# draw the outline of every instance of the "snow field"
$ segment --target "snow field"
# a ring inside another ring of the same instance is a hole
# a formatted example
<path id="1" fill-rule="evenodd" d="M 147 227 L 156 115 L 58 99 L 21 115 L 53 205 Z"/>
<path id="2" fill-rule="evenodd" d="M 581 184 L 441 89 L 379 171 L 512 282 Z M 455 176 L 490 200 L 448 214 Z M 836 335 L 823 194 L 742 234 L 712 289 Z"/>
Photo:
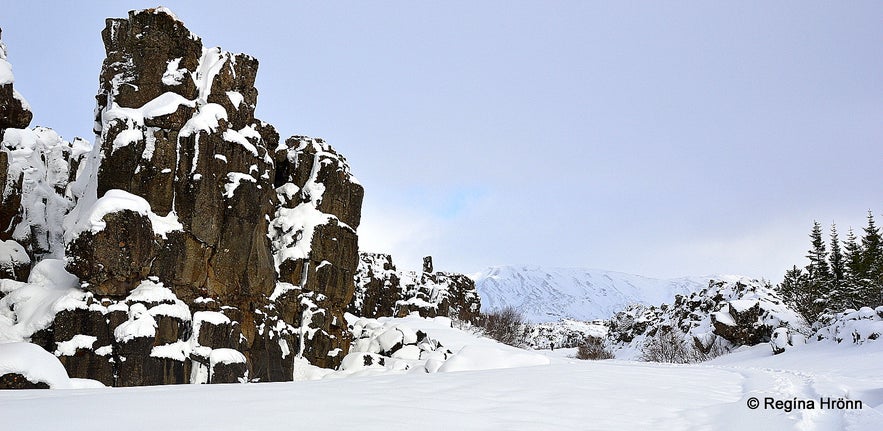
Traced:
<path id="1" fill-rule="evenodd" d="M 302 361 L 296 361 L 296 382 L 222 385 L 184 385 L 142 388 L 84 388 L 85 384 L 71 383 L 76 389 L 57 391 L 0 391 L 0 413 L 9 429 L 88 429 L 94 425 L 94 407 L 101 406 L 102 422 L 126 423 L 129 430 L 182 429 L 209 430 L 229 429 L 275 429 L 288 422 L 310 429 L 329 430 L 356 427 L 361 430 L 388 430 L 393 427 L 416 426 L 426 430 L 568 429 L 665 430 L 721 429 L 877 430 L 883 418 L 883 377 L 879 372 L 883 356 L 883 343 L 852 344 L 827 342 L 805 344 L 773 357 L 769 344 L 745 348 L 701 365 L 672 365 L 624 361 L 581 361 L 567 357 L 574 349 L 559 349 L 553 352 L 515 349 L 452 327 L 449 319 L 409 317 L 399 319 L 355 319 L 375 335 L 369 342 L 390 330 L 399 331 L 403 340 L 419 330 L 455 353 L 444 364 L 459 371 L 429 373 L 420 367 L 372 369 L 371 373 L 321 370 Z M 751 397 L 781 400 L 843 398 L 863 401 L 862 410 L 784 409 L 748 408 L 746 402 Z M 457 356 L 482 363 L 454 368 Z"/>

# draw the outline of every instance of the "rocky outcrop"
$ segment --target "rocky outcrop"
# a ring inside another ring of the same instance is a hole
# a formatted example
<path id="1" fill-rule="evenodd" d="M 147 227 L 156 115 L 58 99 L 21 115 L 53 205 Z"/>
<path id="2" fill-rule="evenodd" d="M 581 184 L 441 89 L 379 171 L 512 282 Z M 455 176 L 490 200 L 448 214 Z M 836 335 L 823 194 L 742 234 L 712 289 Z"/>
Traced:
<path id="1" fill-rule="evenodd" d="M 348 307 L 347 311 L 354 315 L 363 317 L 372 318 L 395 315 L 396 305 L 402 298 L 400 274 L 397 270 L 390 254 L 369 253 L 363 252 L 358 255 L 360 259 L 355 279 L 355 292 L 352 300 Z"/>
<path id="2" fill-rule="evenodd" d="M 374 369 L 387 369 L 403 371 L 411 369 L 415 365 L 422 365 L 423 371 L 429 373 L 435 373 L 446 360 L 452 356 L 453 352 L 446 348 L 437 340 L 431 338 L 424 332 L 420 330 L 415 330 L 404 324 L 396 324 L 389 322 L 381 323 L 374 319 L 358 318 L 351 322 L 349 326 L 354 338 L 350 352 L 343 360 L 341 370 L 353 372 Z"/>
<path id="3" fill-rule="evenodd" d="M 167 8 L 132 11 L 126 19 L 108 19 L 102 35 L 107 55 L 102 67 L 95 122 L 96 143 L 91 149 L 85 141 L 64 142 L 48 129 L 6 129 L 0 160 L 0 170 L 5 170 L 3 191 L 2 239 L 15 239 L 17 243 L 0 249 L 0 276 L 16 278 L 2 284 L 0 303 L 9 320 L 0 319 L 1 337 L 30 341 L 55 354 L 72 377 L 92 378 L 114 386 L 292 380 L 295 356 L 321 367 L 338 367 L 352 341 L 343 314 L 352 297 L 358 261 L 357 237 L 363 194 L 344 157 L 322 140 L 297 135 L 281 143 L 274 127 L 254 117 L 258 93 L 254 86 L 258 63 L 253 57 L 205 47 Z M 18 316 L 15 311 L 51 299 L 40 316 Z M 21 274 L 21 250 L 29 256 L 36 275 Z"/>
<path id="4" fill-rule="evenodd" d="M 478 317 L 480 308 L 480 300 L 473 280 L 462 274 L 443 272 L 432 272 L 433 266 L 431 257 L 424 257 L 423 272 L 398 272 L 389 255 L 384 254 L 362 253 L 356 278 L 356 292 L 348 309 L 353 314 L 369 318 L 386 316 L 403 317 L 415 312 L 425 317 L 446 316 L 474 323 Z"/>
<path id="5" fill-rule="evenodd" d="M 358 264 L 358 244 L 356 230 L 360 222 L 363 189 L 352 175 L 345 159 L 323 140 L 294 136 L 278 147 L 275 154 L 276 167 L 275 184 L 279 205 L 273 215 L 270 228 L 270 237 L 273 245 L 275 264 L 280 278 L 278 303 L 282 310 L 289 310 L 300 305 L 300 311 L 292 316 L 283 313 L 283 319 L 298 330 L 304 346 L 304 354 L 315 365 L 322 367 L 337 367 L 343 357 L 340 353 L 342 344 L 348 345 L 350 340 L 343 314 L 352 298 L 355 287 L 354 278 Z"/>
<path id="6" fill-rule="evenodd" d="M 616 314 L 609 324 L 608 340 L 618 348 L 628 347 L 635 351 L 639 351 L 646 346 L 661 339 L 684 341 L 686 350 L 698 352 L 696 357 L 701 358 L 713 350 L 724 351 L 735 347 L 769 342 L 775 329 L 782 327 L 804 330 L 806 325 L 799 315 L 787 307 L 775 291 L 766 283 L 755 280 L 743 279 L 735 282 L 711 281 L 708 287 L 688 296 L 677 295 L 673 304 L 654 306 L 633 305 Z"/>

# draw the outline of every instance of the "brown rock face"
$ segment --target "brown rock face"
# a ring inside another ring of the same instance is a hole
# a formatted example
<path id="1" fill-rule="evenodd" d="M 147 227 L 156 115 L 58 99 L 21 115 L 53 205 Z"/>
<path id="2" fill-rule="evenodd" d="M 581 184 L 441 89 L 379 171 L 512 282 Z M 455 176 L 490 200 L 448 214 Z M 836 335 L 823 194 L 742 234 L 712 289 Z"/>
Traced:
<path id="1" fill-rule="evenodd" d="M 336 367 L 347 353 L 351 340 L 343 314 L 352 299 L 359 259 L 357 234 L 364 191 L 350 172 L 346 159 L 322 140 L 297 135 L 281 143 L 274 127 L 255 118 L 257 60 L 247 55 L 208 48 L 165 8 L 132 11 L 126 19 L 108 19 L 102 35 L 107 55 L 101 71 L 95 122 L 96 142 L 91 151 L 83 141 L 66 142 L 47 129 L 6 129 L 0 150 L 1 240 L 14 239 L 37 266 L 51 258 L 75 277 L 68 277 L 69 295 L 52 323 L 23 336 L 57 355 L 71 377 L 95 379 L 112 386 L 292 380 L 295 357 L 300 356 L 321 367 Z M 12 295 L 4 301 L 29 302 L 28 295 Z M 27 309 L 9 302 L 9 310 Z M 9 152 L 30 145 L 29 151 Z M 15 154 L 33 154 L 29 160 Z"/>
<path id="2" fill-rule="evenodd" d="M 343 314 L 350 302 L 355 288 L 353 279 L 358 265 L 358 248 L 356 230 L 360 222 L 363 189 L 352 176 L 345 159 L 323 140 L 297 136 L 287 140 L 275 153 L 276 168 L 275 185 L 280 204 L 271 223 L 271 234 L 280 280 L 289 291 L 278 300 L 284 322 L 298 329 L 299 336 L 308 337 L 303 355 L 314 364 L 325 367 L 336 367 L 347 353 L 350 340 Z"/>
<path id="3" fill-rule="evenodd" d="M 109 19 L 102 34 L 107 52 L 100 79 L 96 125 L 94 198 L 79 201 L 73 224 L 81 229 L 67 241 L 67 270 L 79 278 L 89 295 L 102 298 L 100 310 L 107 319 L 107 328 L 97 330 L 114 335 L 109 343 L 76 350 L 62 361 L 71 373 L 83 378 L 102 358 L 113 364 L 115 385 L 291 380 L 294 356 L 302 356 L 317 366 L 335 367 L 346 354 L 351 340 L 342 314 L 352 298 L 358 258 L 357 229 L 360 220 L 363 189 L 353 178 L 345 159 L 324 141 L 296 135 L 281 145 L 274 127 L 253 118 L 258 95 L 254 85 L 258 63 L 253 57 L 204 47 L 177 19 L 162 8 L 129 13 L 128 19 Z M 213 362 L 220 352 L 244 354 L 244 362 Z M 57 344 L 50 329 L 43 332 L 47 349 Z M 144 325 L 155 327 L 148 336 L 132 329 Z M 145 292 L 170 298 L 165 303 L 152 301 Z M 132 309 L 144 306 L 133 321 Z M 94 336 L 92 329 L 80 334 Z"/>
<path id="4" fill-rule="evenodd" d="M 96 233 L 84 232 L 68 245 L 70 258 L 66 269 L 83 280 L 89 280 L 90 291 L 98 295 L 112 297 L 124 297 L 148 275 L 151 265 L 156 255 L 157 244 L 150 221 L 147 216 L 128 210 L 123 210 L 105 215 L 103 219 L 108 227 Z"/>

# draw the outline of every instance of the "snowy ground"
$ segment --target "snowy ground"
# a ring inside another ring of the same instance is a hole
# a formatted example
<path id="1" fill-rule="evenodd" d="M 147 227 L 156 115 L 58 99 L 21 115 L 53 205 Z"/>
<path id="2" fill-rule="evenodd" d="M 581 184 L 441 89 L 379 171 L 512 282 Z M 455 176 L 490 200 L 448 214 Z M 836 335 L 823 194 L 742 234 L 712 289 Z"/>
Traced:
<path id="1" fill-rule="evenodd" d="M 667 429 L 728 429 L 871 430 L 883 427 L 883 343 L 869 343 L 857 347 L 824 342 L 804 346 L 773 357 L 767 345 L 745 349 L 702 365 L 668 365 L 621 361 L 579 361 L 568 357 L 574 350 L 547 351 L 549 365 L 426 374 L 419 367 L 403 372 L 381 372 L 377 375 L 334 373 L 321 380 L 237 385 L 188 385 L 155 387 L 12 391 L 0 391 L 0 413 L 4 429 L 89 429 L 113 423 L 131 430 L 184 429 L 192 430 L 327 429 L 389 430 L 394 429 L 447 430 Z M 524 354 L 443 325 L 444 321 L 407 318 L 393 321 L 428 333 L 456 353 L 466 345 Z M 862 410 L 821 410 L 819 397 L 845 398 L 863 401 Z M 765 397 L 780 401 L 814 400 L 815 407 L 790 410 L 765 408 Z M 506 365 L 498 359 L 472 362 L 472 369 Z M 754 411 L 746 406 L 751 396 L 760 399 L 760 407 Z"/>

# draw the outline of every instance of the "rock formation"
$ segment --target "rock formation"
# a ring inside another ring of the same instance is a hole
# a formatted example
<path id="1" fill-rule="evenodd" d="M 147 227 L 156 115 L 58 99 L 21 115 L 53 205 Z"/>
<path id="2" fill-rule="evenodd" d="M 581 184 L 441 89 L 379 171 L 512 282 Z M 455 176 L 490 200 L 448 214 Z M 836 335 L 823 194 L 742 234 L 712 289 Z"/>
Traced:
<path id="1" fill-rule="evenodd" d="M 447 316 L 474 323 L 479 314 L 480 300 L 473 281 L 465 275 L 446 272 L 431 272 L 433 268 L 432 258 L 427 256 L 423 259 L 423 272 L 398 272 L 389 254 L 361 253 L 356 280 L 356 291 L 348 310 L 352 314 L 370 318 L 386 316 L 402 317 L 416 311 L 423 317 Z"/>
<path id="2" fill-rule="evenodd" d="M 208 47 L 166 8 L 132 11 L 126 19 L 108 19 L 102 35 L 107 55 L 102 67 L 94 127 L 96 142 L 92 148 L 84 141 L 65 142 L 49 129 L 22 129 L 28 125 L 4 98 L 8 85 L 2 81 L 0 127 L 5 129 L 0 159 L 3 205 L 0 217 L 1 241 L 0 261 L 0 305 L 0 340 L 29 341 L 58 356 L 71 377 L 93 378 L 107 385 L 126 386 L 156 384 L 291 380 L 295 355 L 321 367 L 338 367 L 351 344 L 343 314 L 353 295 L 358 259 L 357 235 L 363 194 L 344 157 L 323 141 L 297 135 L 282 142 L 272 126 L 255 118 L 257 59 Z M 45 313 L 38 316 L 17 315 L 15 311 L 36 303 L 43 300 Z M 9 79 L 8 92 L 27 106 L 12 88 Z"/>
<path id="3" fill-rule="evenodd" d="M 777 328 L 784 327 L 802 330 L 806 325 L 801 317 L 786 306 L 784 302 L 769 285 L 756 280 L 743 279 L 736 282 L 710 281 L 708 287 L 688 296 L 678 295 L 673 304 L 654 306 L 633 305 L 616 314 L 610 322 L 608 339 L 614 346 L 628 347 L 639 352 L 649 342 L 674 333 L 673 340 L 682 340 L 690 350 L 698 352 L 699 357 L 706 355 L 713 349 L 725 350 L 744 345 L 753 345 L 770 341 L 772 334 Z"/>

